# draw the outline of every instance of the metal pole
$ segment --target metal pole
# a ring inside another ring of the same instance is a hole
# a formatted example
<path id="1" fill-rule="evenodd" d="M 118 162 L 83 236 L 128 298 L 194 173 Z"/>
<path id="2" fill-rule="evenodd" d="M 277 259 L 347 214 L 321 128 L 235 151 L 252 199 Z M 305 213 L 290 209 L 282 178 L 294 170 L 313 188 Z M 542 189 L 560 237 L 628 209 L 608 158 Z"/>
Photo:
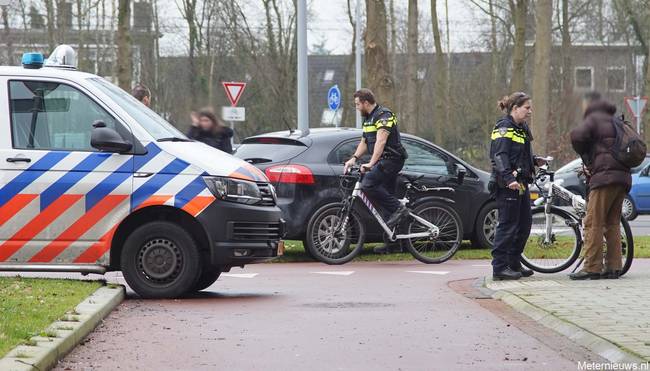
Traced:
<path id="1" fill-rule="evenodd" d="M 308 59 L 307 55 L 308 51 L 307 46 L 307 0 L 298 0 L 297 3 L 297 113 L 298 129 L 302 131 L 301 135 L 305 136 L 309 134 L 309 124 L 308 97 L 309 93 L 308 88 Z"/>
<path id="2" fill-rule="evenodd" d="M 356 90 L 361 89 L 361 83 L 362 85 L 361 76 L 361 38 L 360 34 L 361 30 L 361 5 L 361 0 L 356 0 L 356 11 L 355 9 L 356 17 L 355 26 L 356 34 L 356 38 L 355 42 L 356 48 L 355 59 L 355 86 Z M 361 128 L 361 114 L 356 110 L 356 128 Z"/>
<path id="3" fill-rule="evenodd" d="M 635 115 L 636 124 L 637 128 L 637 133 L 640 134 L 640 123 L 641 119 L 640 110 L 638 111 L 638 115 Z M 635 111 L 637 111 L 640 106 L 640 97 L 638 94 L 635 98 Z"/>

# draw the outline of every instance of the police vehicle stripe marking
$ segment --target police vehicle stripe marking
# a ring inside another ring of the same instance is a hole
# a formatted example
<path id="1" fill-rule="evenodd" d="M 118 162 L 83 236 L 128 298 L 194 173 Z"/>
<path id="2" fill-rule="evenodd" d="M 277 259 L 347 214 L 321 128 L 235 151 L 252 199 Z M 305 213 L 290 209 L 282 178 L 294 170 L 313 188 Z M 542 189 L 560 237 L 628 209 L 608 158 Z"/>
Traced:
<path id="1" fill-rule="evenodd" d="M 93 245 L 77 257 L 74 261 L 74 263 L 94 263 L 104 255 L 110 248 L 112 239 L 115 232 L 119 224 L 116 224 Z"/>
<path id="2" fill-rule="evenodd" d="M 0 191 L 0 207 L 3 206 L 15 196 L 41 176 L 48 171 L 57 163 L 67 156 L 70 152 L 50 152 L 44 156 L 5 185 Z"/>
<path id="3" fill-rule="evenodd" d="M 109 194 L 125 181 L 131 177 L 133 172 L 137 172 L 143 166 L 161 152 L 160 148 L 153 143 L 146 146 L 148 153 L 142 156 L 133 156 L 132 160 L 126 162 L 86 194 L 86 210 L 90 210 L 95 204 L 102 200 L 105 196 Z"/>
<path id="4" fill-rule="evenodd" d="M 216 198 L 212 196 L 195 196 L 191 201 L 184 205 L 182 209 L 191 215 L 195 217 L 199 214 L 213 202 L 214 202 Z"/>
<path id="5" fill-rule="evenodd" d="M 128 197 L 128 195 L 109 195 L 97 204 L 61 234 L 53 241 L 30 259 L 30 262 L 49 262 L 56 258 L 60 253 L 77 240 L 86 232 L 97 223 L 112 210 Z"/>
<path id="6" fill-rule="evenodd" d="M 82 195 L 63 195 L 54 202 L 39 214 L 16 233 L 7 241 L 0 245 L 0 261 L 5 261 L 10 257 L 26 243 L 48 226 L 70 207 L 77 201 L 81 199 Z"/>
<path id="7" fill-rule="evenodd" d="M 132 210 L 137 209 L 141 203 L 145 201 L 150 196 L 154 194 L 162 187 L 190 165 L 186 162 L 179 159 L 175 159 L 158 173 L 154 175 L 140 187 L 132 193 L 131 200 L 131 206 Z"/>
<path id="8" fill-rule="evenodd" d="M 207 188 L 202 176 L 198 176 L 191 182 L 182 189 L 176 194 L 174 202 L 174 206 L 178 208 L 182 208 L 196 196 Z"/>
<path id="9" fill-rule="evenodd" d="M 40 195 L 41 209 L 42 211 L 46 208 L 60 196 L 72 187 L 90 172 L 95 169 L 111 155 L 107 153 L 94 153 L 88 156 L 77 165 L 51 185 Z"/>
<path id="10" fill-rule="evenodd" d="M 9 220 L 37 197 L 39 195 L 33 194 L 18 194 L 9 201 L 4 206 L 0 207 L 0 227 Z"/>

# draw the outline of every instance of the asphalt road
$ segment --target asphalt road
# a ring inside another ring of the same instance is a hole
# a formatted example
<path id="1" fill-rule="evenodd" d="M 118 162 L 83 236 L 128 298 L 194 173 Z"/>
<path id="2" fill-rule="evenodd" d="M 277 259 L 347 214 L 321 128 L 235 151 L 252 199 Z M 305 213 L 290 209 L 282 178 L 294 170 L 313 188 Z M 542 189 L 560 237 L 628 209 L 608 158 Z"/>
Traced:
<path id="1" fill-rule="evenodd" d="M 578 361 L 604 361 L 593 354 L 511 310 L 500 302 L 489 299 L 472 299 L 467 296 L 482 296 L 472 289 L 473 278 L 490 273 L 488 261 L 451 261 L 434 267 L 413 262 L 385 263 L 354 263 L 336 267 L 313 263 L 256 265 L 233 271 L 219 280 L 205 292 L 180 300 L 139 300 L 132 294 L 104 323 L 58 365 L 57 370 L 416 370 L 574 370 Z M 111 280 L 121 281 L 118 275 Z"/>
<path id="2" fill-rule="evenodd" d="M 650 236 L 650 215 L 643 215 L 636 217 L 638 218 L 631 222 L 630 223 L 632 229 L 633 236 Z"/>

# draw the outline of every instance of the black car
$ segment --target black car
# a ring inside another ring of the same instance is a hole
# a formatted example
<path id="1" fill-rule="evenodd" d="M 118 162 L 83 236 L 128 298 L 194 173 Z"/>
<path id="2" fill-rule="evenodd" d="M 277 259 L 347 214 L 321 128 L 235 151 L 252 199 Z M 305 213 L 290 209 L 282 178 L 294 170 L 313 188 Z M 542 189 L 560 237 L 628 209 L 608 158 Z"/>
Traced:
<path id="1" fill-rule="evenodd" d="M 343 197 L 339 184 L 339 175 L 343 173 L 343 165 L 354 153 L 362 134 L 361 130 L 349 128 L 320 128 L 311 130 L 305 137 L 298 131 L 292 132 L 286 131 L 270 133 L 246 138 L 238 148 L 234 155 L 247 161 L 264 171 L 276 189 L 278 202 L 286 222 L 287 239 L 305 240 L 306 229 L 315 212 L 323 206 L 341 201 Z M 421 183 L 430 186 L 452 186 L 456 192 L 444 192 L 440 196 L 454 200 L 453 206 L 462 220 L 465 239 L 471 239 L 476 246 L 491 247 L 496 223 L 496 204 L 491 199 L 487 186 L 489 174 L 472 166 L 436 145 L 416 136 L 403 134 L 402 141 L 409 155 L 402 172 L 408 175 L 424 175 Z M 367 213 L 363 216 L 366 229 L 366 242 L 379 242 L 383 240 L 382 230 L 376 221 Z M 459 168 L 467 170 L 463 182 L 458 182 L 456 172 Z M 359 163 L 367 162 L 369 157 L 360 159 Z"/>

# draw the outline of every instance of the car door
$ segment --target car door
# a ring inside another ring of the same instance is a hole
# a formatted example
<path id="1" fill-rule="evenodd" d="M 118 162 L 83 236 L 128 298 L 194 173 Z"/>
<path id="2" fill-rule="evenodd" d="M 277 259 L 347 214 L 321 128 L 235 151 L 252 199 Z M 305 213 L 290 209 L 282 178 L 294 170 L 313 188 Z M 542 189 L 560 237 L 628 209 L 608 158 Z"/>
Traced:
<path id="1" fill-rule="evenodd" d="M 133 156 L 126 154 L 102 153 L 91 147 L 90 142 L 93 123 L 101 121 L 129 141 L 133 140 L 129 130 L 78 85 L 53 79 L 32 79 L 22 78 L 4 78 L 0 83 L 9 88 L 3 100 L 7 102 L 9 123 L 2 125 L 3 145 L 0 153 L 0 262 L 23 264 L 107 264 L 113 227 L 129 213 L 129 199 L 132 189 Z"/>
<path id="2" fill-rule="evenodd" d="M 639 212 L 644 212 L 650 210 L 650 166 L 646 166 L 644 169 L 637 174 L 633 175 L 633 185 L 630 194 L 632 197 L 636 207 Z"/>
<path id="3" fill-rule="evenodd" d="M 405 163 L 402 172 L 409 175 L 425 175 L 421 182 L 433 187 L 447 186 L 454 188 L 455 192 L 435 192 L 428 195 L 450 198 L 455 201 L 453 206 L 463 221 L 464 230 L 469 233 L 473 230 L 474 217 L 478 211 L 478 207 L 482 206 L 482 201 L 475 198 L 482 192 L 482 186 L 478 178 L 473 173 L 468 173 L 461 185 L 456 182 L 456 168 L 457 164 L 454 158 L 442 151 L 424 142 L 405 137 L 402 141 L 409 156 Z"/>

